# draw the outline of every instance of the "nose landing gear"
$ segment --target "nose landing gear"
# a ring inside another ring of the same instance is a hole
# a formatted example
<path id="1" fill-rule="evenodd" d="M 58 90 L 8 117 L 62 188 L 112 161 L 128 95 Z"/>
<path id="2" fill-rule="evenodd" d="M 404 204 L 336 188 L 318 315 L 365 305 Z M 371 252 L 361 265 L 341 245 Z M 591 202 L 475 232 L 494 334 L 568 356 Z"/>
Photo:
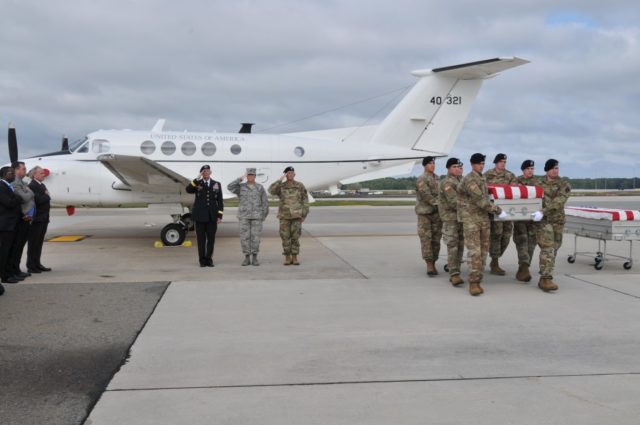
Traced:
<path id="1" fill-rule="evenodd" d="M 162 243 L 166 246 L 177 246 L 182 245 L 186 237 L 187 232 L 194 229 L 194 225 L 190 213 L 184 214 L 171 214 L 174 222 L 166 225 L 161 231 L 160 235 Z"/>

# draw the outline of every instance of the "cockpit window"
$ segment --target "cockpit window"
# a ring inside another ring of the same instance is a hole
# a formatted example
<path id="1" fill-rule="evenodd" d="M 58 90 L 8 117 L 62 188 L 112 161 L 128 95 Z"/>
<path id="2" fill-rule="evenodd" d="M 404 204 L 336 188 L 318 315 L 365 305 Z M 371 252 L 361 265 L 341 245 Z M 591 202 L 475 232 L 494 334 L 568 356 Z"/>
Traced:
<path id="1" fill-rule="evenodd" d="M 69 149 L 72 152 L 74 152 L 84 144 L 88 139 L 89 138 L 85 136 L 84 138 L 76 140 L 70 144 Z"/>
<path id="2" fill-rule="evenodd" d="M 92 151 L 95 153 L 101 153 L 108 152 L 110 149 L 110 143 L 108 140 L 102 139 L 96 139 L 92 141 Z"/>

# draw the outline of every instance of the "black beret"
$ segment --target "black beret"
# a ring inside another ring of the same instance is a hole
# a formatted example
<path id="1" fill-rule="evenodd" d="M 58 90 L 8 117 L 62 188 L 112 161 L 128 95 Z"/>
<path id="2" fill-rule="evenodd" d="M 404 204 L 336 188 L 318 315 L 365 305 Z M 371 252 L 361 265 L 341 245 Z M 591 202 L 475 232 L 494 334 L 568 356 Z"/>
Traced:
<path id="1" fill-rule="evenodd" d="M 452 157 L 447 160 L 446 167 L 447 169 L 451 167 L 453 165 L 458 165 L 462 166 L 462 163 L 458 158 Z"/>
<path id="2" fill-rule="evenodd" d="M 506 154 L 502 153 L 498 153 L 495 157 L 493 163 L 495 164 L 499 162 L 500 161 L 506 161 L 507 159 L 507 158 Z"/>
<path id="3" fill-rule="evenodd" d="M 555 159 L 548 159 L 545 164 L 544 169 L 545 172 L 550 170 L 554 168 L 555 166 L 559 164 L 559 162 Z"/>
<path id="4" fill-rule="evenodd" d="M 521 165 L 521 170 L 523 170 L 530 167 L 534 167 L 534 161 L 528 159 L 524 161 L 523 162 Z"/>
<path id="5" fill-rule="evenodd" d="M 422 161 L 422 165 L 424 166 L 430 163 L 435 161 L 435 157 L 431 156 L 425 156 Z"/>
<path id="6" fill-rule="evenodd" d="M 295 171 L 293 167 L 292 166 L 288 166 L 284 169 L 284 173 L 286 173 L 290 171 Z"/>
<path id="7" fill-rule="evenodd" d="M 470 159 L 470 163 L 473 164 L 477 164 L 481 163 L 485 161 L 485 155 L 484 155 L 480 153 L 474 153 L 471 157 Z"/>
<path id="8" fill-rule="evenodd" d="M 201 173 L 204 170 L 210 170 L 210 166 L 208 165 L 203 165 L 200 170 Z"/>

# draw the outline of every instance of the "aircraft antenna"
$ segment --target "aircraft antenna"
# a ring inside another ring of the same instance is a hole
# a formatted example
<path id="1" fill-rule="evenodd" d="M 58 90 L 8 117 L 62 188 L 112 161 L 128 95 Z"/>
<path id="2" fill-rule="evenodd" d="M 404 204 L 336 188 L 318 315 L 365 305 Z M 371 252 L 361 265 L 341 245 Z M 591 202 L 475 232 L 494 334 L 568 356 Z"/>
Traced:
<path id="1" fill-rule="evenodd" d="M 265 129 L 260 129 L 260 132 L 265 132 L 281 127 L 286 126 L 329 113 L 333 112 L 356 105 L 362 103 L 366 102 L 382 97 L 387 96 L 393 93 L 405 91 L 412 87 L 414 85 L 409 85 L 386 92 L 378 95 L 357 101 L 341 106 L 328 110 L 307 116 L 285 123 L 276 125 Z M 383 108 L 389 104 L 387 103 Z M 380 112 L 377 110 L 376 114 Z"/>

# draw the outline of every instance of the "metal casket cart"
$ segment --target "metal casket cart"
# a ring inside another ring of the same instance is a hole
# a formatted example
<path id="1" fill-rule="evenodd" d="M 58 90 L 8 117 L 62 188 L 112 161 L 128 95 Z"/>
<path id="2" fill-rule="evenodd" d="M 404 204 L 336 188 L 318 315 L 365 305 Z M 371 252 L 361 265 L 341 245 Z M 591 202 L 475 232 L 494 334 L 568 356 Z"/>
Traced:
<path id="1" fill-rule="evenodd" d="M 633 242 L 640 240 L 640 210 L 627 210 L 579 207 L 565 207 L 565 213 L 566 217 L 565 232 L 574 234 L 574 253 L 567 258 L 568 263 L 575 263 L 577 256 L 585 256 L 594 258 L 594 266 L 595 270 L 601 270 L 608 259 L 615 259 L 623 262 L 623 268 L 629 270 L 633 265 L 633 256 L 632 252 Z M 623 256 L 607 253 L 607 241 L 629 242 L 629 256 Z M 578 251 L 578 238 L 586 238 L 598 240 L 598 251 Z"/>
<path id="2" fill-rule="evenodd" d="M 493 184 L 487 184 L 492 201 L 508 214 L 508 218 L 504 221 L 531 221 L 533 212 L 542 211 L 542 205 L 543 189 L 537 186 L 526 186 L 520 185 L 516 186 Z"/>

